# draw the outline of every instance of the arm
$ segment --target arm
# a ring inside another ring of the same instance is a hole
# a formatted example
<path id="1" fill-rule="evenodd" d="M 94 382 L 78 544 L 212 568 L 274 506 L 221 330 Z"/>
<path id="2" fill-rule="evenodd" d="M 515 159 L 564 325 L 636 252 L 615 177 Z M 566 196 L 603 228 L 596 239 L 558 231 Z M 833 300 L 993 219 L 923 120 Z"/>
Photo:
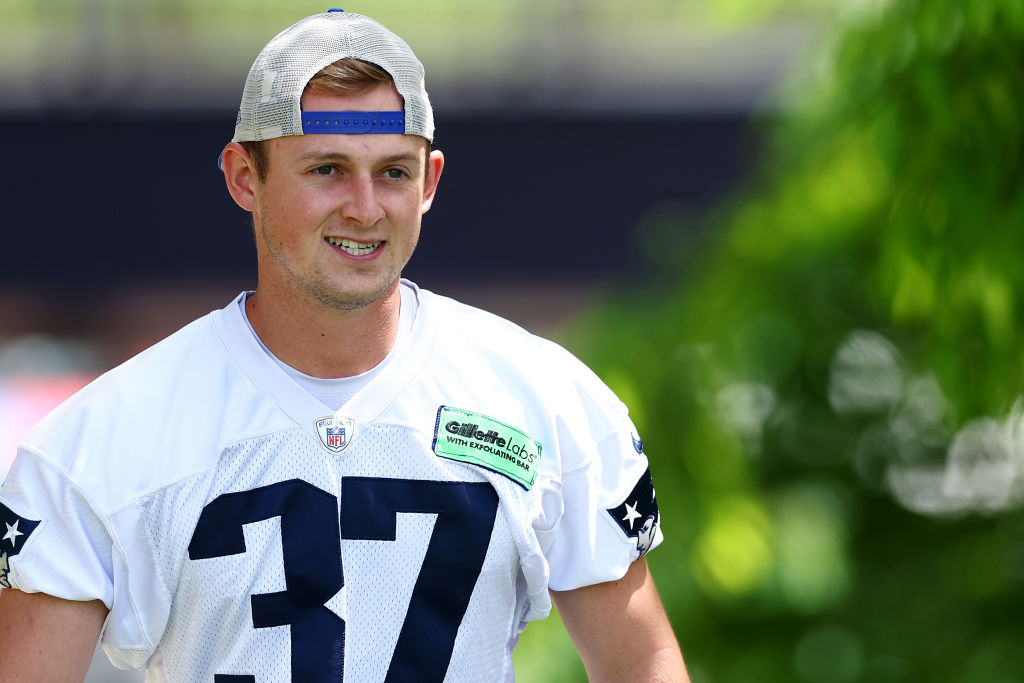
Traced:
<path id="1" fill-rule="evenodd" d="M 0 593 L 0 667 L 4 681 L 42 683 L 76 683 L 84 680 L 107 614 L 107 609 L 101 601 L 80 602 L 65 600 L 41 593 L 28 593 L 15 589 L 5 588 Z"/>
<path id="2" fill-rule="evenodd" d="M 552 596 L 569 633 L 583 661 L 589 680 L 595 683 L 613 682 L 618 683 L 689 683 L 681 652 L 659 597 L 645 559 L 641 558 L 633 563 L 622 579 L 567 591 L 552 591 Z"/>

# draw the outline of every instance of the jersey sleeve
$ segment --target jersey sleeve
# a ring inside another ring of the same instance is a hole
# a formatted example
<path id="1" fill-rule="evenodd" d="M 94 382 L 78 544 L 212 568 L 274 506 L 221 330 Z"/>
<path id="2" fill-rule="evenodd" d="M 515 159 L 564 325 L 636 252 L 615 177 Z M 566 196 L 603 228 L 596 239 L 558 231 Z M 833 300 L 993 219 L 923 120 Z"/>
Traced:
<path id="1" fill-rule="evenodd" d="M 621 578 L 632 563 L 663 541 L 659 513 L 650 471 L 642 442 L 629 418 L 623 418 L 617 430 L 592 444 L 592 454 L 578 467 L 562 473 L 561 492 L 563 510 L 547 553 L 550 570 L 549 586 L 556 590 L 568 590 Z"/>
<path id="2" fill-rule="evenodd" d="M 66 471 L 36 451 L 22 447 L 0 489 L 0 530 L 6 534 L 0 538 L 0 585 L 32 593 L 39 592 L 72 601 L 100 600 L 109 610 L 101 640 L 104 650 L 115 667 L 125 669 L 141 669 L 154 649 L 153 639 L 147 634 L 146 623 L 157 633 L 166 617 L 168 607 L 157 576 L 148 565 L 140 568 L 140 564 L 149 562 L 148 555 L 138 550 L 145 542 L 135 519 L 136 507 L 127 506 L 106 518 L 99 511 L 98 505 Z M 134 554 L 136 571 L 129 572 L 129 557 Z M 125 542 L 130 546 L 127 555 L 123 546 Z"/>
<path id="3" fill-rule="evenodd" d="M 6 533 L 0 541 L 0 584 L 29 592 L 41 592 L 64 599 L 79 601 L 100 600 L 110 609 L 114 599 L 113 570 L 113 543 L 106 526 L 85 495 L 63 471 L 34 452 L 20 450 L 0 490 L 0 529 Z"/>

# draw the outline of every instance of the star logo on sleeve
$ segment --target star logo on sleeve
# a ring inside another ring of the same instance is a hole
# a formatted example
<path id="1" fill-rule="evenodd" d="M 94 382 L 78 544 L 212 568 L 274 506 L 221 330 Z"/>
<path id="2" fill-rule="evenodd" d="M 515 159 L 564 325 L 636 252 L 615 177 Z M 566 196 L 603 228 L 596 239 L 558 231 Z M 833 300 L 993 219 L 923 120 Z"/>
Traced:
<path id="1" fill-rule="evenodd" d="M 17 529 L 21 519 L 16 519 L 13 525 L 5 522 L 7 531 L 2 540 L 11 542 L 12 547 L 17 545 L 17 537 L 25 534 Z"/>
<path id="2" fill-rule="evenodd" d="M 621 519 L 629 524 L 629 529 L 632 530 L 635 520 L 642 516 L 636 509 L 639 505 L 639 501 L 635 501 L 633 505 L 629 505 L 628 501 L 625 505 L 626 509 L 626 515 Z"/>
<path id="3" fill-rule="evenodd" d="M 0 586 L 11 587 L 8 577 L 10 571 L 9 559 L 19 554 L 30 536 L 41 523 L 37 520 L 33 520 L 20 516 L 4 504 L 0 502 L 0 523 L 5 532 L 0 541 Z"/>
<path id="4" fill-rule="evenodd" d="M 621 504 L 607 511 L 627 538 L 635 538 L 640 557 L 646 554 L 653 545 L 660 517 L 649 467 L 639 479 Z"/>

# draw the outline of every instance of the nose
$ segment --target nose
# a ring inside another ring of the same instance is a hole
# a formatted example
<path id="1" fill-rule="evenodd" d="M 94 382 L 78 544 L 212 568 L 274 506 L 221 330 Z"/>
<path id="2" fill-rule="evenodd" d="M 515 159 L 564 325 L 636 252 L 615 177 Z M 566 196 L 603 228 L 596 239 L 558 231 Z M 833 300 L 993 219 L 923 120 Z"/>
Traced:
<path id="1" fill-rule="evenodd" d="M 372 177 L 362 176 L 353 177 L 349 184 L 350 191 L 347 195 L 341 210 L 342 216 L 347 220 L 353 223 L 368 227 L 373 225 L 384 216 L 384 211 L 378 199 L 375 186 Z"/>

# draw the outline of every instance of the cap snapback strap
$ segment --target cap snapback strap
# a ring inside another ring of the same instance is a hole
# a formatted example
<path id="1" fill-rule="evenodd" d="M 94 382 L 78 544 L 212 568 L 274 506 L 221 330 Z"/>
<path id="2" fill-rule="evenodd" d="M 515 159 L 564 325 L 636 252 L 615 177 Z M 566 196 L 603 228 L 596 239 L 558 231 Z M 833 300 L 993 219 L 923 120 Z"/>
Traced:
<path id="1" fill-rule="evenodd" d="M 314 111 L 302 113 L 302 130 L 304 134 L 331 133 L 338 134 L 405 133 L 405 111 Z"/>

